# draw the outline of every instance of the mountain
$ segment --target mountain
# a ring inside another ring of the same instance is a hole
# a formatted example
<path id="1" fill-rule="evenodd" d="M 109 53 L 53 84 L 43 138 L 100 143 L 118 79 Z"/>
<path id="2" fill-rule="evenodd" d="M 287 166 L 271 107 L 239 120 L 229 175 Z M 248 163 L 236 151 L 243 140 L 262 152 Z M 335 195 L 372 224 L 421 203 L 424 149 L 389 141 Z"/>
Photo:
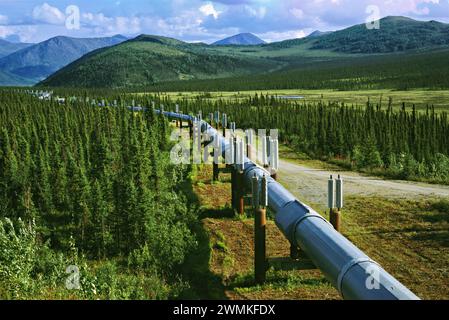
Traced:
<path id="1" fill-rule="evenodd" d="M 98 87 L 113 88 L 153 86 L 162 82 L 173 82 L 181 80 L 192 80 L 211 79 L 260 75 L 265 78 L 267 73 L 294 70 L 315 70 L 318 65 L 330 62 L 335 62 L 332 66 L 335 73 L 339 65 L 344 68 L 358 57 L 374 57 L 380 54 L 382 59 L 388 55 L 395 56 L 399 53 L 417 53 L 449 49 L 449 25 L 434 21 L 424 22 L 402 17 L 387 17 L 380 20 L 380 29 L 368 30 L 365 24 L 326 34 L 317 33 L 313 36 L 273 43 L 248 46 L 235 46 L 196 44 L 187 43 L 174 39 L 156 36 L 142 35 L 118 45 L 93 51 L 42 81 L 40 85 L 63 87 Z M 447 68 L 440 70 L 447 75 Z M 425 60 L 419 59 L 421 64 Z"/>
<path id="2" fill-rule="evenodd" d="M 404 17 L 396 17 L 390 16 L 380 20 L 380 29 L 368 29 L 365 24 L 358 25 L 326 35 L 319 37 L 312 46 L 312 49 L 331 50 L 336 52 L 369 54 L 402 52 L 413 50 L 425 50 L 449 46 L 449 25 L 440 22 L 432 21 L 427 22 L 419 21 Z"/>
<path id="3" fill-rule="evenodd" d="M 0 59 L 0 70 L 5 71 L 13 75 L 24 78 L 35 83 L 45 78 L 56 71 L 70 63 L 78 59 L 87 53 L 100 48 L 112 46 L 127 40 L 125 37 L 118 35 L 113 37 L 101 38 L 95 38 L 85 39 L 60 36 L 52 38 L 48 40 L 25 48 Z"/>
<path id="4" fill-rule="evenodd" d="M 33 44 L 21 43 L 12 43 L 8 41 L 1 39 L 0 40 L 0 58 L 1 58 L 8 55 L 25 48 L 30 46 Z"/>
<path id="5" fill-rule="evenodd" d="M 330 31 L 324 32 L 317 30 L 313 32 L 306 37 L 309 38 L 316 38 L 326 35 L 333 33 Z"/>
<path id="6" fill-rule="evenodd" d="M 28 86 L 33 84 L 32 82 L 27 79 L 21 77 L 16 75 L 11 74 L 7 72 L 3 71 L 0 70 L 0 85 L 3 86 Z"/>
<path id="7" fill-rule="evenodd" d="M 240 45 L 244 46 L 251 45 L 256 45 L 265 44 L 266 42 L 254 35 L 250 33 L 240 33 L 242 34 L 235 35 L 216 42 L 211 45 Z"/>
<path id="8" fill-rule="evenodd" d="M 228 77 L 267 71 L 278 67 L 278 63 L 265 59 L 253 57 L 241 57 L 234 54 L 230 55 L 216 51 L 210 50 L 210 46 L 203 44 L 191 44 L 169 38 L 146 35 L 142 35 L 134 39 L 110 48 L 100 49 L 88 54 L 52 75 L 47 79 L 41 82 L 41 85 L 63 87 L 110 87 L 114 88 L 152 85 L 158 82 L 167 81 L 197 79 L 207 79 L 221 77 Z"/>

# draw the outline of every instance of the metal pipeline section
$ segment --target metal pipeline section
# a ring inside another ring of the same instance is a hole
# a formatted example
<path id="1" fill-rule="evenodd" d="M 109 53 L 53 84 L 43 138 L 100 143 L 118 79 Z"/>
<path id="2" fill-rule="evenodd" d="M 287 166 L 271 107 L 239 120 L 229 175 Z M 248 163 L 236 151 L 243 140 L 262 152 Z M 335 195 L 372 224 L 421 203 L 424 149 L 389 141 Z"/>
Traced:
<path id="1" fill-rule="evenodd" d="M 268 198 L 269 208 L 276 213 L 275 220 L 276 224 L 291 244 L 301 248 L 318 268 L 322 271 L 324 275 L 339 292 L 344 299 L 353 300 L 419 300 L 418 297 L 359 249 L 346 238 L 334 229 L 328 221 L 311 208 L 298 200 L 280 184 L 270 177 L 270 173 L 245 157 L 244 174 L 246 187 L 251 188 L 252 178 L 255 174 L 260 180 L 265 175 L 268 181 Z M 229 142 L 205 121 L 200 121 L 201 132 L 220 140 L 220 144 L 223 157 L 230 146 Z M 194 117 L 187 115 L 170 112 L 163 112 L 164 115 L 170 118 L 186 121 L 195 121 Z"/>

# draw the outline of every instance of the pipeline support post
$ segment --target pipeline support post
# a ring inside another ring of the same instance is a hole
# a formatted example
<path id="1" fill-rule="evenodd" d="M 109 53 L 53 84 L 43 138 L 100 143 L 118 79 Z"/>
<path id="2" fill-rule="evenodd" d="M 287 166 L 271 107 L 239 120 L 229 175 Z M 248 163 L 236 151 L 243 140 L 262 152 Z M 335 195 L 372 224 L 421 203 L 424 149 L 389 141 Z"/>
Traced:
<path id="1" fill-rule="evenodd" d="M 336 231 L 341 232 L 341 212 L 337 209 L 333 209 L 330 209 L 330 222 Z"/>
<path id="2" fill-rule="evenodd" d="M 255 282 L 258 284 L 263 284 L 266 280 L 267 263 L 266 254 L 266 216 L 267 198 L 266 194 L 267 190 L 267 181 L 265 177 L 261 180 L 261 186 L 259 189 L 259 180 L 257 176 L 254 176 L 252 182 L 252 199 L 255 219 L 254 222 L 254 233 L 255 255 L 254 263 L 255 277 Z"/>
<path id="3" fill-rule="evenodd" d="M 223 137 L 226 137 L 227 120 L 227 116 L 226 114 L 222 114 L 222 123 Z"/>
<path id="4" fill-rule="evenodd" d="M 290 258 L 293 260 L 299 260 L 300 255 L 300 251 L 298 247 L 295 245 L 291 243 L 290 244 Z"/>
<path id="5" fill-rule="evenodd" d="M 189 121 L 189 136 L 192 141 L 193 135 L 193 122 L 191 121 Z"/>
<path id="6" fill-rule="evenodd" d="M 270 139 L 269 143 L 270 147 L 269 150 L 270 156 L 269 154 L 270 164 L 270 170 L 271 176 L 276 182 L 278 177 L 277 174 L 279 167 L 279 144 L 277 139 Z"/>
<path id="7" fill-rule="evenodd" d="M 245 213 L 244 200 L 244 176 L 243 172 L 239 172 L 237 173 L 238 177 L 238 212 L 241 216 L 242 215 Z"/>
<path id="8" fill-rule="evenodd" d="M 245 150 L 245 144 L 243 140 L 239 140 L 236 144 L 236 163 L 238 179 L 237 181 L 238 187 L 237 191 L 238 193 L 238 204 L 237 202 L 238 208 L 238 213 L 242 216 L 245 212 L 244 204 L 245 186 L 244 168 Z"/>
<path id="9" fill-rule="evenodd" d="M 267 176 L 269 184 L 269 206 L 276 214 L 276 224 L 290 242 L 301 248 L 345 299 L 396 300 L 418 300 L 419 298 L 348 240 L 333 228 L 328 221 L 311 208 L 299 201 L 277 182 Z M 245 181 L 249 185 L 254 174 L 260 178 L 267 172 L 260 168 L 253 162 L 245 159 Z M 367 280 L 372 279 L 372 269 L 378 270 L 379 289 L 373 290 L 367 286 Z M 217 131 L 206 123 L 201 130 L 213 135 Z M 187 120 L 188 116 L 177 114 L 171 114 L 167 116 Z M 231 148 L 232 143 L 226 143 L 226 148 L 221 151 L 227 155 Z"/>
<path id="10" fill-rule="evenodd" d="M 341 209 L 343 206 L 343 181 L 339 175 L 336 181 L 331 174 L 328 184 L 328 203 L 330 222 L 336 231 L 341 232 Z"/>
<path id="11" fill-rule="evenodd" d="M 235 169 L 232 165 L 230 166 L 231 170 L 231 201 L 232 209 L 235 211 L 237 211 L 237 207 L 236 200 L 237 196 L 236 195 L 236 171 Z"/>
<path id="12" fill-rule="evenodd" d="M 215 182 L 219 180 L 219 166 L 214 160 L 213 165 L 213 181 Z"/>

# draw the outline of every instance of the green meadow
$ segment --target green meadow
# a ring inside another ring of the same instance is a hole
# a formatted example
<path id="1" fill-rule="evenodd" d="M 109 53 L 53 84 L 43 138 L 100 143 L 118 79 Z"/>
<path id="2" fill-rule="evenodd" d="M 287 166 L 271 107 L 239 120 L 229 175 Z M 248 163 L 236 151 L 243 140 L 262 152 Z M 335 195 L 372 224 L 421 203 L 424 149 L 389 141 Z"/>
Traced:
<path id="1" fill-rule="evenodd" d="M 449 90 L 431 90 L 421 89 L 402 91 L 389 89 L 369 90 L 348 91 L 330 90 L 316 90 L 289 89 L 285 90 L 270 90 L 248 91 L 232 92 L 228 91 L 216 92 L 168 92 L 160 94 L 174 100 L 181 99 L 195 99 L 200 98 L 214 100 L 224 99 L 225 100 L 243 100 L 258 94 L 278 96 L 299 96 L 304 98 L 291 100 L 299 103 L 306 102 L 318 102 L 322 101 L 326 104 L 330 102 L 343 103 L 347 105 L 361 106 L 365 106 L 368 101 L 384 106 L 388 105 L 390 98 L 395 109 L 402 108 L 402 103 L 411 108 L 414 104 L 418 110 L 426 110 L 426 106 L 434 106 L 436 111 L 447 111 L 449 108 Z"/>

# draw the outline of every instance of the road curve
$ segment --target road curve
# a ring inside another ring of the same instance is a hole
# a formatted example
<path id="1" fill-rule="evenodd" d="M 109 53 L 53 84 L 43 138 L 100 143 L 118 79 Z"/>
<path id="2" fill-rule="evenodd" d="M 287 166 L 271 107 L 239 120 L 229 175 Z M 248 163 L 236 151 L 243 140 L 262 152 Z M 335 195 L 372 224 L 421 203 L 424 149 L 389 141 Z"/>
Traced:
<path id="1" fill-rule="evenodd" d="M 278 174 L 280 182 L 296 196 L 303 200 L 316 204 L 323 205 L 327 204 L 327 181 L 331 174 L 340 174 L 344 180 L 344 187 L 345 195 L 352 195 L 375 196 L 397 199 L 406 199 L 427 198 L 444 197 L 449 198 L 449 186 L 429 184 L 409 181 L 389 180 L 384 180 L 380 178 L 362 175 L 358 173 L 346 171 L 342 172 L 333 172 L 325 170 L 313 169 L 289 161 L 281 160 Z"/>

